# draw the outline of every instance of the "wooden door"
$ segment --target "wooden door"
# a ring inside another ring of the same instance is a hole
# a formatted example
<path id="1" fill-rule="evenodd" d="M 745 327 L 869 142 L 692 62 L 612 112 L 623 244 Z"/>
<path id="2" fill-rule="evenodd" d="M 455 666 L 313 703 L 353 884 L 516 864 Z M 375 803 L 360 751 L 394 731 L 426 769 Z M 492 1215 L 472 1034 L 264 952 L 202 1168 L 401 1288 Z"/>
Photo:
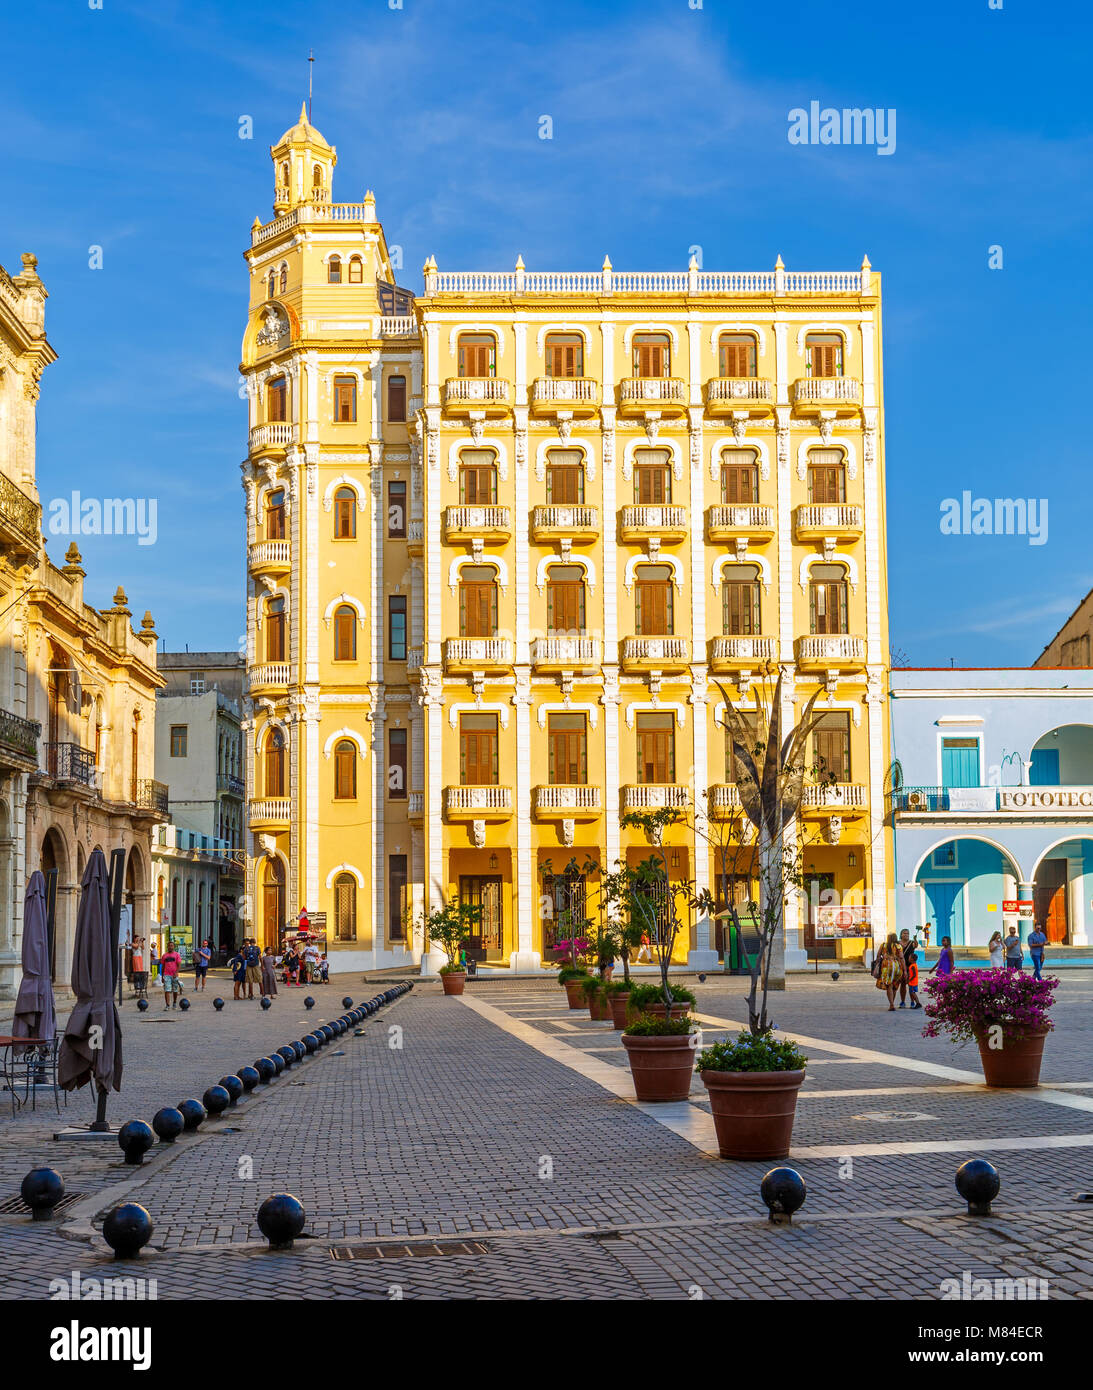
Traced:
<path id="1" fill-rule="evenodd" d="M 1042 862 L 1037 873 L 1034 888 L 1034 910 L 1036 923 L 1042 923 L 1049 943 L 1065 944 L 1069 933 L 1067 891 L 1067 864 L 1065 859 L 1047 859 Z"/>

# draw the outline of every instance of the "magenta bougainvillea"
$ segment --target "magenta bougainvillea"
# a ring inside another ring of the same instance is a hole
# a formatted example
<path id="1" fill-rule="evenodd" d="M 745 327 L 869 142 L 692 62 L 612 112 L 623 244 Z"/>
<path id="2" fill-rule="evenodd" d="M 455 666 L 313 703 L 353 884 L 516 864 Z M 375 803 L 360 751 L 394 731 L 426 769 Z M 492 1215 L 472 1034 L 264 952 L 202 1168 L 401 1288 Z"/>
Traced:
<path id="1" fill-rule="evenodd" d="M 1041 980 L 1017 970 L 1001 969 L 958 970 L 949 976 L 935 976 L 927 980 L 924 987 L 928 997 L 925 1007 L 926 1020 L 922 1036 L 939 1038 L 943 1033 L 960 1042 L 971 1041 L 994 1026 L 1001 1025 L 1008 1040 L 1055 1027 L 1049 1015 L 1060 980 L 1048 976 Z"/>

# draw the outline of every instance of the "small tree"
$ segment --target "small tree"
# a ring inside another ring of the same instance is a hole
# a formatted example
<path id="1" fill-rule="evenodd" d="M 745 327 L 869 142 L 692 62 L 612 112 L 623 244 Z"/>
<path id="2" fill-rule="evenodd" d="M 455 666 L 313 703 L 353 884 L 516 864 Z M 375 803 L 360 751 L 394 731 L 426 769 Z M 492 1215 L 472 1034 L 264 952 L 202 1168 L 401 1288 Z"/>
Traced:
<path id="1" fill-rule="evenodd" d="M 620 864 L 615 871 L 600 875 L 600 909 L 604 930 L 611 933 L 623 962 L 624 981 L 630 983 L 629 956 L 631 950 L 640 946 L 642 935 L 646 929 L 641 907 L 633 902 L 636 874 L 630 866 Z"/>
<path id="2" fill-rule="evenodd" d="M 551 860 L 547 859 L 539 866 L 542 878 L 551 880 L 551 894 L 543 893 L 543 901 L 549 903 L 552 920 L 559 926 L 568 929 L 568 943 L 569 965 L 574 970 L 579 969 L 577 942 L 579 931 L 583 940 L 587 940 L 594 920 L 586 914 L 586 878 L 599 870 L 599 863 L 589 858 L 580 866 L 572 856 L 559 879 L 554 875 Z M 556 910 L 554 888 L 560 881 L 562 906 Z"/>
<path id="3" fill-rule="evenodd" d="M 648 859 L 627 870 L 626 900 L 633 920 L 655 945 L 667 1018 L 671 1018 L 674 997 L 669 982 L 669 969 L 681 925 L 676 896 L 681 891 L 689 902 L 693 898 L 692 885 L 688 883 L 673 885 L 670 879 L 667 854 L 663 845 L 663 830 L 681 820 L 680 812 L 674 808 L 663 807 L 652 812 L 625 812 L 620 820 L 623 827 L 640 829 L 645 833 L 653 852 Z"/>
<path id="4" fill-rule="evenodd" d="M 481 917 L 481 907 L 454 900 L 448 900 L 424 918 L 424 933 L 427 941 L 439 943 L 447 956 L 447 963 L 440 973 L 449 973 L 458 970 L 458 953 L 464 940 L 478 923 Z"/>

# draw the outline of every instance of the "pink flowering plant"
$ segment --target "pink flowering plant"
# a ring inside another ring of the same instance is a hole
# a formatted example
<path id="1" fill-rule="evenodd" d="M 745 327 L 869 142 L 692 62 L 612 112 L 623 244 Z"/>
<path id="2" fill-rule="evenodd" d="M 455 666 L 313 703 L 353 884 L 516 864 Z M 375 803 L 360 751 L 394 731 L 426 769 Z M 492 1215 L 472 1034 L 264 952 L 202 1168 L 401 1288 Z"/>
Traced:
<path id="1" fill-rule="evenodd" d="M 926 1023 L 922 1033 L 926 1038 L 947 1035 L 956 1042 L 972 1041 L 992 1028 L 1001 1025 L 1008 1040 L 1015 1040 L 1054 1027 L 1050 1014 L 1059 980 L 1053 976 L 1039 980 L 1018 970 L 997 969 L 959 970 L 948 976 L 935 976 L 927 980 L 924 987 L 928 997 L 925 1007 Z"/>

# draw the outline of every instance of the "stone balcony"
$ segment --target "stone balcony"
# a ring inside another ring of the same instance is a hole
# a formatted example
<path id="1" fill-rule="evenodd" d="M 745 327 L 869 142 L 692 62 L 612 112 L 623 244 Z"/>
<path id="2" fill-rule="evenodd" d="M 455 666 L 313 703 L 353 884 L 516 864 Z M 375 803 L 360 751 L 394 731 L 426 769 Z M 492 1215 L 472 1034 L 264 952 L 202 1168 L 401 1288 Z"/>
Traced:
<path id="1" fill-rule="evenodd" d="M 770 379 L 758 377 L 717 377 L 706 381 L 706 414 L 713 417 L 754 418 L 761 419 L 773 413 L 774 397 L 773 383 Z"/>
<path id="2" fill-rule="evenodd" d="M 295 442 L 295 425 L 289 422 L 271 422 L 252 427 L 249 438 L 249 450 L 252 455 L 271 453 L 284 454 L 288 447 Z"/>
<path id="3" fill-rule="evenodd" d="M 40 541 L 41 504 L 4 475 L 0 475 L 0 543 L 16 563 L 30 562 L 38 556 Z"/>
<path id="4" fill-rule="evenodd" d="M 533 793 L 533 813 L 538 820 L 561 820 L 592 821 L 598 819 L 602 812 L 602 790 L 598 786 L 578 784 L 551 784 L 535 786 Z"/>
<path id="5" fill-rule="evenodd" d="M 689 639 L 673 636 L 630 636 L 623 639 L 620 649 L 620 661 L 625 670 L 633 672 L 656 670 L 663 671 L 682 671 L 686 669 L 690 658 Z"/>
<path id="6" fill-rule="evenodd" d="M 681 379 L 666 377 L 626 377 L 619 383 L 618 396 L 618 409 L 622 415 L 639 415 L 650 411 L 660 415 L 682 415 L 686 413 L 688 396 L 687 383 Z"/>
<path id="7" fill-rule="evenodd" d="M 743 815 L 737 786 L 731 783 L 711 784 L 708 789 L 707 814 L 711 819 L 724 820 Z"/>
<path id="8" fill-rule="evenodd" d="M 725 504 L 712 506 L 707 509 L 707 530 L 710 541 L 729 542 L 739 538 L 760 541 L 770 540 L 775 532 L 775 516 L 773 507 L 755 504 Z"/>
<path id="9" fill-rule="evenodd" d="M 502 377 L 463 377 L 446 380 L 444 387 L 444 409 L 450 413 L 465 414 L 475 412 L 488 416 L 504 416 L 510 411 L 512 394 L 510 383 Z"/>
<path id="10" fill-rule="evenodd" d="M 247 672 L 247 690 L 249 694 L 283 691 L 287 689 L 290 679 L 290 665 L 284 661 L 273 663 L 262 663 L 251 666 Z"/>
<path id="11" fill-rule="evenodd" d="M 862 386 L 859 380 L 849 377 L 811 377 L 797 380 L 794 384 L 793 395 L 793 408 L 797 415 L 835 418 L 856 416 L 860 410 L 862 402 Z"/>
<path id="12" fill-rule="evenodd" d="M 446 668 L 451 671 L 483 671 L 512 668 L 515 650 L 510 639 L 501 637 L 477 638 L 450 638 L 445 641 L 444 660 Z"/>
<path id="13" fill-rule="evenodd" d="M 251 830 L 268 830 L 288 827 L 291 811 L 291 802 L 289 798 L 264 798 L 251 801 L 248 808 L 248 825 Z"/>
<path id="14" fill-rule="evenodd" d="M 498 785 L 451 785 L 444 788 L 444 814 L 449 821 L 500 821 L 509 819 L 513 813 L 513 793 L 511 787 Z"/>
<path id="15" fill-rule="evenodd" d="M 684 540 L 689 532 L 689 517 L 687 509 L 681 506 L 663 505 L 638 505 L 623 507 L 620 514 L 620 527 L 622 540 L 642 542 L 654 536 L 664 543 L 678 543 Z"/>
<path id="16" fill-rule="evenodd" d="M 551 635 L 534 639 L 531 644 L 531 663 L 537 670 L 550 672 L 595 670 L 601 666 L 601 643 L 599 638 L 582 635 Z"/>
<path id="17" fill-rule="evenodd" d="M 565 538 L 574 543 L 585 543 L 594 542 L 600 534 L 599 511 L 597 507 L 581 504 L 535 506 L 532 513 L 532 532 L 535 542 L 549 543 Z"/>
<path id="18" fill-rule="evenodd" d="M 22 771 L 34 771 L 38 764 L 38 743 L 42 725 L 0 708 L 0 767 Z"/>
<path id="19" fill-rule="evenodd" d="M 806 785 L 803 791 L 801 807 L 803 815 L 839 815 L 844 812 L 865 810 L 868 803 L 866 787 L 860 784 L 838 783 Z"/>
<path id="20" fill-rule="evenodd" d="M 684 811 L 689 807 L 689 795 L 687 787 L 674 784 L 642 784 L 622 786 L 621 791 L 621 805 L 623 813 L 632 812 L 640 813 L 668 808 Z"/>
<path id="21" fill-rule="evenodd" d="M 530 411 L 533 416 L 538 417 L 560 415 L 577 418 L 594 415 L 599 407 L 599 383 L 592 377 L 539 377 L 533 381 L 530 396 Z"/>
<path id="22" fill-rule="evenodd" d="M 854 504 L 808 504 L 797 507 L 795 514 L 795 537 L 802 542 L 816 542 L 828 537 L 845 540 L 859 538 L 863 530 L 863 508 Z"/>
<path id="23" fill-rule="evenodd" d="M 848 634 L 828 634 L 803 637 L 796 639 L 796 662 L 804 670 L 834 670 L 853 671 L 865 669 L 867 645 L 864 638 Z"/>
<path id="24" fill-rule="evenodd" d="M 248 551 L 248 565 L 252 574 L 257 575 L 280 576 L 289 573 L 291 566 L 290 541 L 282 539 L 257 541 L 251 544 Z"/>
<path id="25" fill-rule="evenodd" d="M 489 505 L 459 505 L 446 508 L 444 520 L 445 538 L 448 542 L 471 542 L 475 540 L 486 542 L 503 542 L 512 535 L 511 509 L 505 506 Z"/>
<path id="26" fill-rule="evenodd" d="M 744 670 L 754 671 L 775 660 L 777 644 L 775 638 L 766 636 L 724 636 L 711 639 L 709 646 L 709 666 L 716 673 L 732 673 Z"/>

